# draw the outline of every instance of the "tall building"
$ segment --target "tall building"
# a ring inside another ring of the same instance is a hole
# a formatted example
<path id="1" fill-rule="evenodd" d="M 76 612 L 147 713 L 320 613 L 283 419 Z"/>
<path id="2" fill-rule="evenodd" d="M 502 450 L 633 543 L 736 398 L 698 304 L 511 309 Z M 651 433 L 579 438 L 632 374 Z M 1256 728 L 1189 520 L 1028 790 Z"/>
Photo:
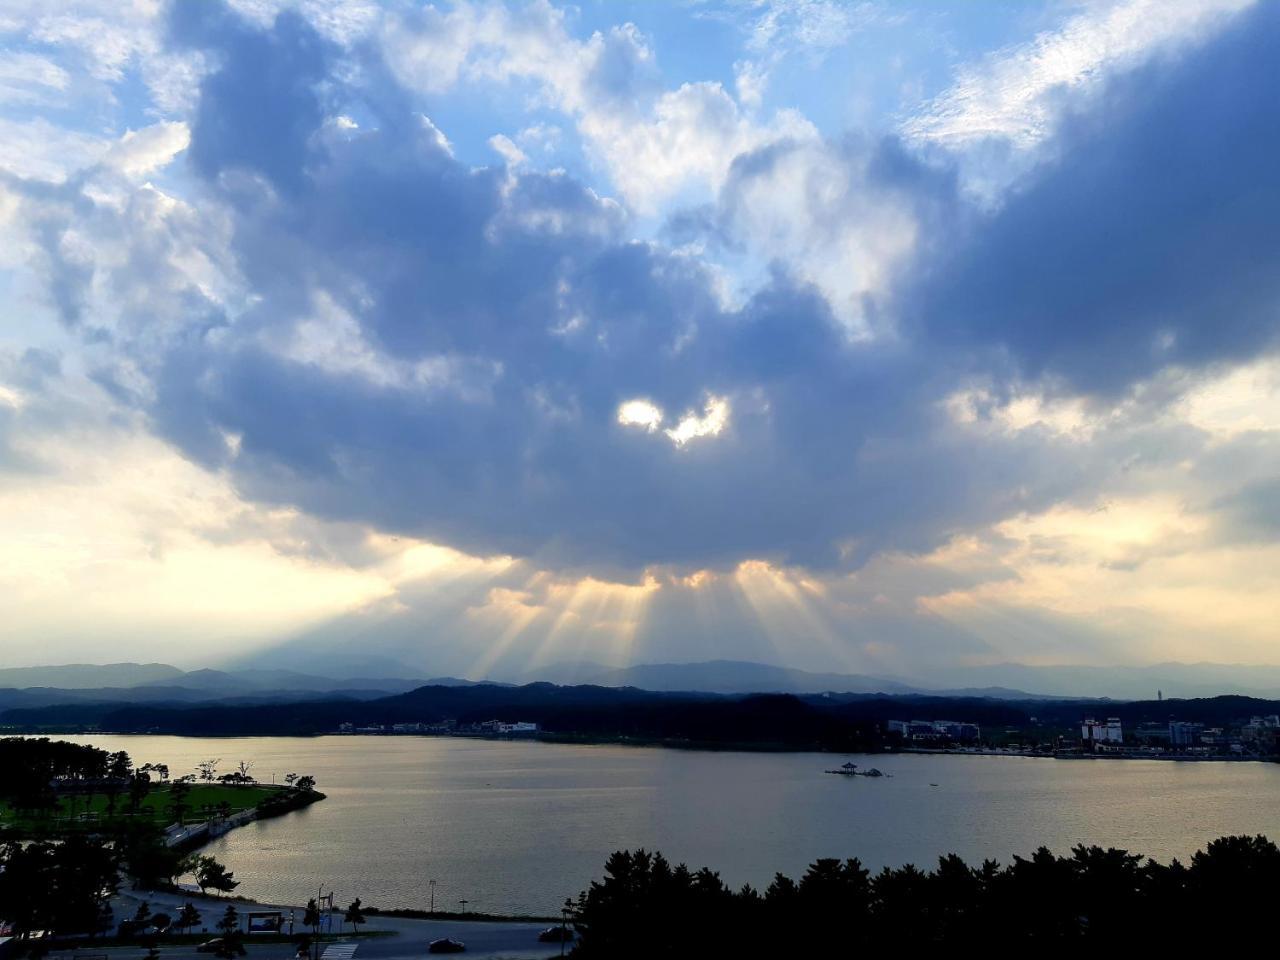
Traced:
<path id="1" fill-rule="evenodd" d="M 1117 718 L 1109 718 L 1104 721 L 1098 721 L 1092 718 L 1087 718 L 1082 722 L 1081 737 L 1086 746 L 1102 743 L 1109 744 L 1123 744 L 1123 734 L 1121 720 Z"/>

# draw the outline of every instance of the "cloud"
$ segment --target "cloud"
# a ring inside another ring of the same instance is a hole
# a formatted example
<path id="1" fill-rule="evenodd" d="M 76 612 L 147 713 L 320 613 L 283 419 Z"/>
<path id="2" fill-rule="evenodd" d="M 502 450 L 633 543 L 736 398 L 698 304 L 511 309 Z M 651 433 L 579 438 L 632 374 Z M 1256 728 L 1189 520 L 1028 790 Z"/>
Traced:
<path id="1" fill-rule="evenodd" d="M 1174 59 L 1231 21 L 1232 16 L 1252 6 L 1254 0 L 1210 0 L 1206 2 L 1167 2 L 1160 0 L 1122 0 L 1091 5 L 1056 29 L 1037 34 L 1032 40 L 990 53 L 977 63 L 962 67 L 954 85 L 903 122 L 902 131 L 907 140 L 938 145 L 950 150 L 978 150 L 981 162 L 970 166 L 978 191 L 986 193 L 1001 185 L 1009 154 L 1032 152 L 1053 136 L 1066 110 L 1092 109 L 1105 94 L 1111 79 L 1153 61 Z"/>
<path id="2" fill-rule="evenodd" d="M 344 86 L 333 79 L 341 52 L 299 17 L 285 12 L 265 31 L 200 7 L 175 21 L 179 37 L 221 66 L 206 78 L 191 126 L 190 164 L 205 192 L 199 210 L 152 200 L 118 226 L 151 260 L 85 263 L 84 295 L 147 289 L 168 276 L 168 299 L 148 301 L 147 321 L 118 309 L 110 328 L 124 354 L 99 375 L 150 410 L 156 430 L 201 464 L 227 470 L 246 497 L 453 546 L 470 554 L 523 556 L 546 568 L 611 570 L 629 578 L 649 564 L 725 568 L 755 556 L 819 568 L 860 563 L 881 550 L 930 550 L 955 534 L 1098 487 L 1119 470 L 1099 453 L 1087 462 L 1054 432 L 1025 429 L 960 433 L 943 403 L 972 377 L 972 356 L 951 351 L 944 319 L 966 304 L 940 281 L 926 286 L 926 323 L 863 341 L 849 338 L 829 301 L 894 309 L 888 290 L 910 282 L 939 246 L 917 239 L 922 228 L 955 222 L 954 181 L 914 160 L 893 142 L 819 146 L 796 140 L 745 155 L 734 167 L 718 211 L 720 233 L 788 263 L 738 305 L 724 307 L 713 276 L 696 256 L 626 238 L 627 216 L 613 203 L 565 174 L 464 166 L 411 106 L 374 84 Z M 997 286 L 1006 223 L 1038 225 L 1033 188 L 978 225 L 956 255 L 993 266 L 937 272 L 948 283 L 1010 292 L 1005 312 L 1013 316 L 1032 279 L 1013 275 Z M 330 136 L 330 119 L 357 97 L 376 121 Z M 640 397 L 653 406 L 651 433 L 618 422 L 619 408 Z M 958 342 L 985 350 L 983 323 L 973 319 Z M 1026 324 L 994 332 L 1029 337 Z"/>
<path id="3" fill-rule="evenodd" d="M 616 189 L 636 210 L 651 215 L 685 196 L 706 196 L 720 187 L 735 156 L 780 138 L 816 136 L 814 128 L 795 111 L 781 111 L 764 122 L 746 114 L 719 82 L 686 82 L 673 90 L 662 90 L 654 54 L 646 38 L 630 23 L 578 40 L 571 34 L 566 14 L 543 1 L 512 8 L 461 3 L 443 11 L 434 7 L 388 19 L 382 35 L 382 52 L 393 74 L 409 89 L 428 95 L 445 92 L 460 84 L 532 84 L 532 99 L 572 116 L 591 156 L 606 169 Z"/>
<path id="4" fill-rule="evenodd" d="M 42 120 L 5 120 L 22 139 L 0 184 L 0 226 L 23 308 L 0 338 L 0 476 L 15 508 L 41 519 L 96 499 L 113 507 L 68 556 L 120 538 L 122 569 L 191 598 L 205 574 L 262 616 L 263 633 L 341 644 L 356 636 L 458 672 L 600 653 L 602 659 L 746 656 L 826 667 L 899 669 L 912 659 L 1102 654 L 1160 626 L 1159 605 L 1215 562 L 1233 571 L 1255 616 L 1275 575 L 1245 568 L 1269 560 L 1274 536 L 1266 508 L 1280 464 L 1276 392 L 1276 252 L 1274 7 L 1243 13 L 1204 44 L 1179 41 L 1154 58 L 1105 43 L 1086 97 L 1062 97 L 1041 129 L 1036 162 L 998 202 L 974 204 L 966 192 L 964 146 L 942 154 L 891 134 L 824 137 L 798 114 L 755 115 L 748 96 L 699 77 L 665 86 L 649 39 L 628 25 L 578 38 L 572 17 L 545 4 L 378 10 L 360 4 L 185 4 L 111 54 L 72 24 L 39 23 L 71 76 L 91 60 L 109 86 L 152 55 L 190 67 L 189 110 L 83 135 Z M 498 90 L 512 105 L 507 136 L 485 121 L 460 131 L 448 98 L 466 84 Z M 577 175 L 543 167 L 560 135 L 546 111 L 567 115 L 599 168 Z M 309 578 L 334 604 L 273 606 L 235 571 L 239 563 L 296 600 Z M 1179 651 L 1245 618 L 1189 616 Z M 1213 575 L 1196 597 L 1225 608 L 1232 584 Z M 24 475 L 45 470 L 48 499 L 16 493 Z M 139 484 L 141 499 L 111 484 L 107 462 Z M 104 441 L 92 464 L 69 454 L 86 438 Z M 79 404 L 46 403 L 74 379 Z M 1242 628 L 1240 650 L 1258 647 L 1261 631 Z M 87 569 L 46 573 L 87 583 Z M 30 547 L 33 570 L 51 553 Z"/>
<path id="5" fill-rule="evenodd" d="M 1171 366 L 1196 368 L 1218 361 L 1245 361 L 1275 343 L 1278 279 L 1270 265 L 1280 253 L 1280 193 L 1268 172 L 1277 148 L 1280 78 L 1273 47 L 1280 30 L 1276 7 L 1267 3 L 1239 19 L 1213 41 L 1175 61 L 1157 63 L 1113 81 L 1090 112 L 1070 115 L 1057 135 L 1054 161 L 989 215 L 981 216 L 907 300 L 918 325 L 945 344 L 1003 350 L 1019 374 L 1031 378 L 1056 376 L 1087 392 L 1115 392 Z"/>

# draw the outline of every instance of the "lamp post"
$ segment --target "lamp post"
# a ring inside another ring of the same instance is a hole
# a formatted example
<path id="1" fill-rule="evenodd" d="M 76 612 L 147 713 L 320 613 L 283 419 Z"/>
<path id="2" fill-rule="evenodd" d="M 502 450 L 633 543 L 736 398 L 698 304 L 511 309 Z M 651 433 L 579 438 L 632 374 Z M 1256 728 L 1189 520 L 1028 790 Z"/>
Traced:
<path id="1" fill-rule="evenodd" d="M 461 905 L 461 912 L 464 916 L 466 912 L 466 907 L 469 901 L 465 899 L 461 899 L 457 902 Z"/>
<path id="2" fill-rule="evenodd" d="M 434 916 L 434 896 L 436 883 L 435 879 L 429 879 L 430 895 L 430 908 L 429 912 Z"/>
<path id="3" fill-rule="evenodd" d="M 571 898 L 566 898 L 564 905 L 561 909 L 562 917 L 561 952 L 560 953 L 562 958 L 565 954 L 565 945 L 567 937 L 567 919 L 569 914 L 573 908 L 573 904 Z"/>

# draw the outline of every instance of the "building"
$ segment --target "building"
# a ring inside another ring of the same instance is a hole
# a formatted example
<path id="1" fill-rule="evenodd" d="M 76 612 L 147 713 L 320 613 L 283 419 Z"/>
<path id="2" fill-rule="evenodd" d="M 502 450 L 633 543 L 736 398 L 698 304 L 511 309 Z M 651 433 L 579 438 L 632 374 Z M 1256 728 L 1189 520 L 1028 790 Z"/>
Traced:
<path id="1" fill-rule="evenodd" d="M 965 742 L 977 741 L 980 737 L 980 729 L 978 725 L 972 723 L 941 720 L 933 721 L 933 732 L 948 741 Z"/>
<path id="2" fill-rule="evenodd" d="M 1086 718 L 1082 723 L 1081 739 L 1086 746 L 1095 746 L 1100 744 L 1113 745 L 1123 744 L 1123 734 L 1121 720 L 1117 718 L 1109 718 L 1101 722 L 1091 718 Z"/>
<path id="3" fill-rule="evenodd" d="M 1179 748 L 1198 746 L 1204 730 L 1203 724 L 1183 721 L 1170 721 L 1169 726 L 1169 740 L 1172 747 Z"/>
<path id="4" fill-rule="evenodd" d="M 531 722 L 520 721 L 512 723 L 501 723 L 499 729 L 500 733 L 508 735 L 531 734 L 537 732 L 539 728 L 537 723 Z"/>
<path id="5" fill-rule="evenodd" d="M 1150 745 L 1168 745 L 1171 741 L 1171 734 L 1168 724 L 1146 724 L 1139 727 L 1136 732 L 1136 737 L 1140 743 Z"/>
<path id="6" fill-rule="evenodd" d="M 1267 716 L 1253 716 L 1248 723 L 1242 726 L 1240 732 L 1241 739 L 1246 741 L 1267 740 L 1274 740 L 1280 727 L 1280 716 L 1274 715 Z"/>
<path id="7" fill-rule="evenodd" d="M 503 735 L 524 735 L 536 733 L 539 728 L 537 723 L 525 721 L 511 722 L 505 722 L 497 720 L 490 720 L 477 724 L 477 729 L 483 733 Z"/>
<path id="8" fill-rule="evenodd" d="M 980 737 L 980 727 L 972 723 L 943 720 L 924 721 L 920 720 L 907 721 L 897 720 L 889 720 L 886 725 L 887 733 L 898 734 L 907 740 L 918 741 L 933 741 L 966 742 L 977 741 Z"/>

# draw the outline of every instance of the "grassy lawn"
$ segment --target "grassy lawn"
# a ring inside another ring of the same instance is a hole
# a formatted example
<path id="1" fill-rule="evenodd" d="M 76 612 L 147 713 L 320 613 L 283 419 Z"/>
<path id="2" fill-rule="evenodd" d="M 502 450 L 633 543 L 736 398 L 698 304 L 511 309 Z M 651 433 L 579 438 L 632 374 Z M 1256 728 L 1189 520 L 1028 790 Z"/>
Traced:
<path id="1" fill-rule="evenodd" d="M 127 793 L 121 793 L 116 799 L 114 818 L 108 815 L 109 802 L 106 796 L 63 795 L 60 799 L 62 809 L 49 818 L 20 817 L 0 802 L 0 823 L 25 831 L 40 832 L 63 829 L 78 824 L 86 812 L 92 816 L 84 819 L 90 822 L 122 822 L 148 820 L 165 827 L 175 821 L 169 807 L 171 802 L 169 786 L 155 785 L 143 800 L 136 814 L 131 812 Z M 223 802 L 229 804 L 232 814 L 255 806 L 281 788 L 268 785 L 234 785 L 193 783 L 185 801 L 187 822 L 198 822 L 209 818 Z"/>

